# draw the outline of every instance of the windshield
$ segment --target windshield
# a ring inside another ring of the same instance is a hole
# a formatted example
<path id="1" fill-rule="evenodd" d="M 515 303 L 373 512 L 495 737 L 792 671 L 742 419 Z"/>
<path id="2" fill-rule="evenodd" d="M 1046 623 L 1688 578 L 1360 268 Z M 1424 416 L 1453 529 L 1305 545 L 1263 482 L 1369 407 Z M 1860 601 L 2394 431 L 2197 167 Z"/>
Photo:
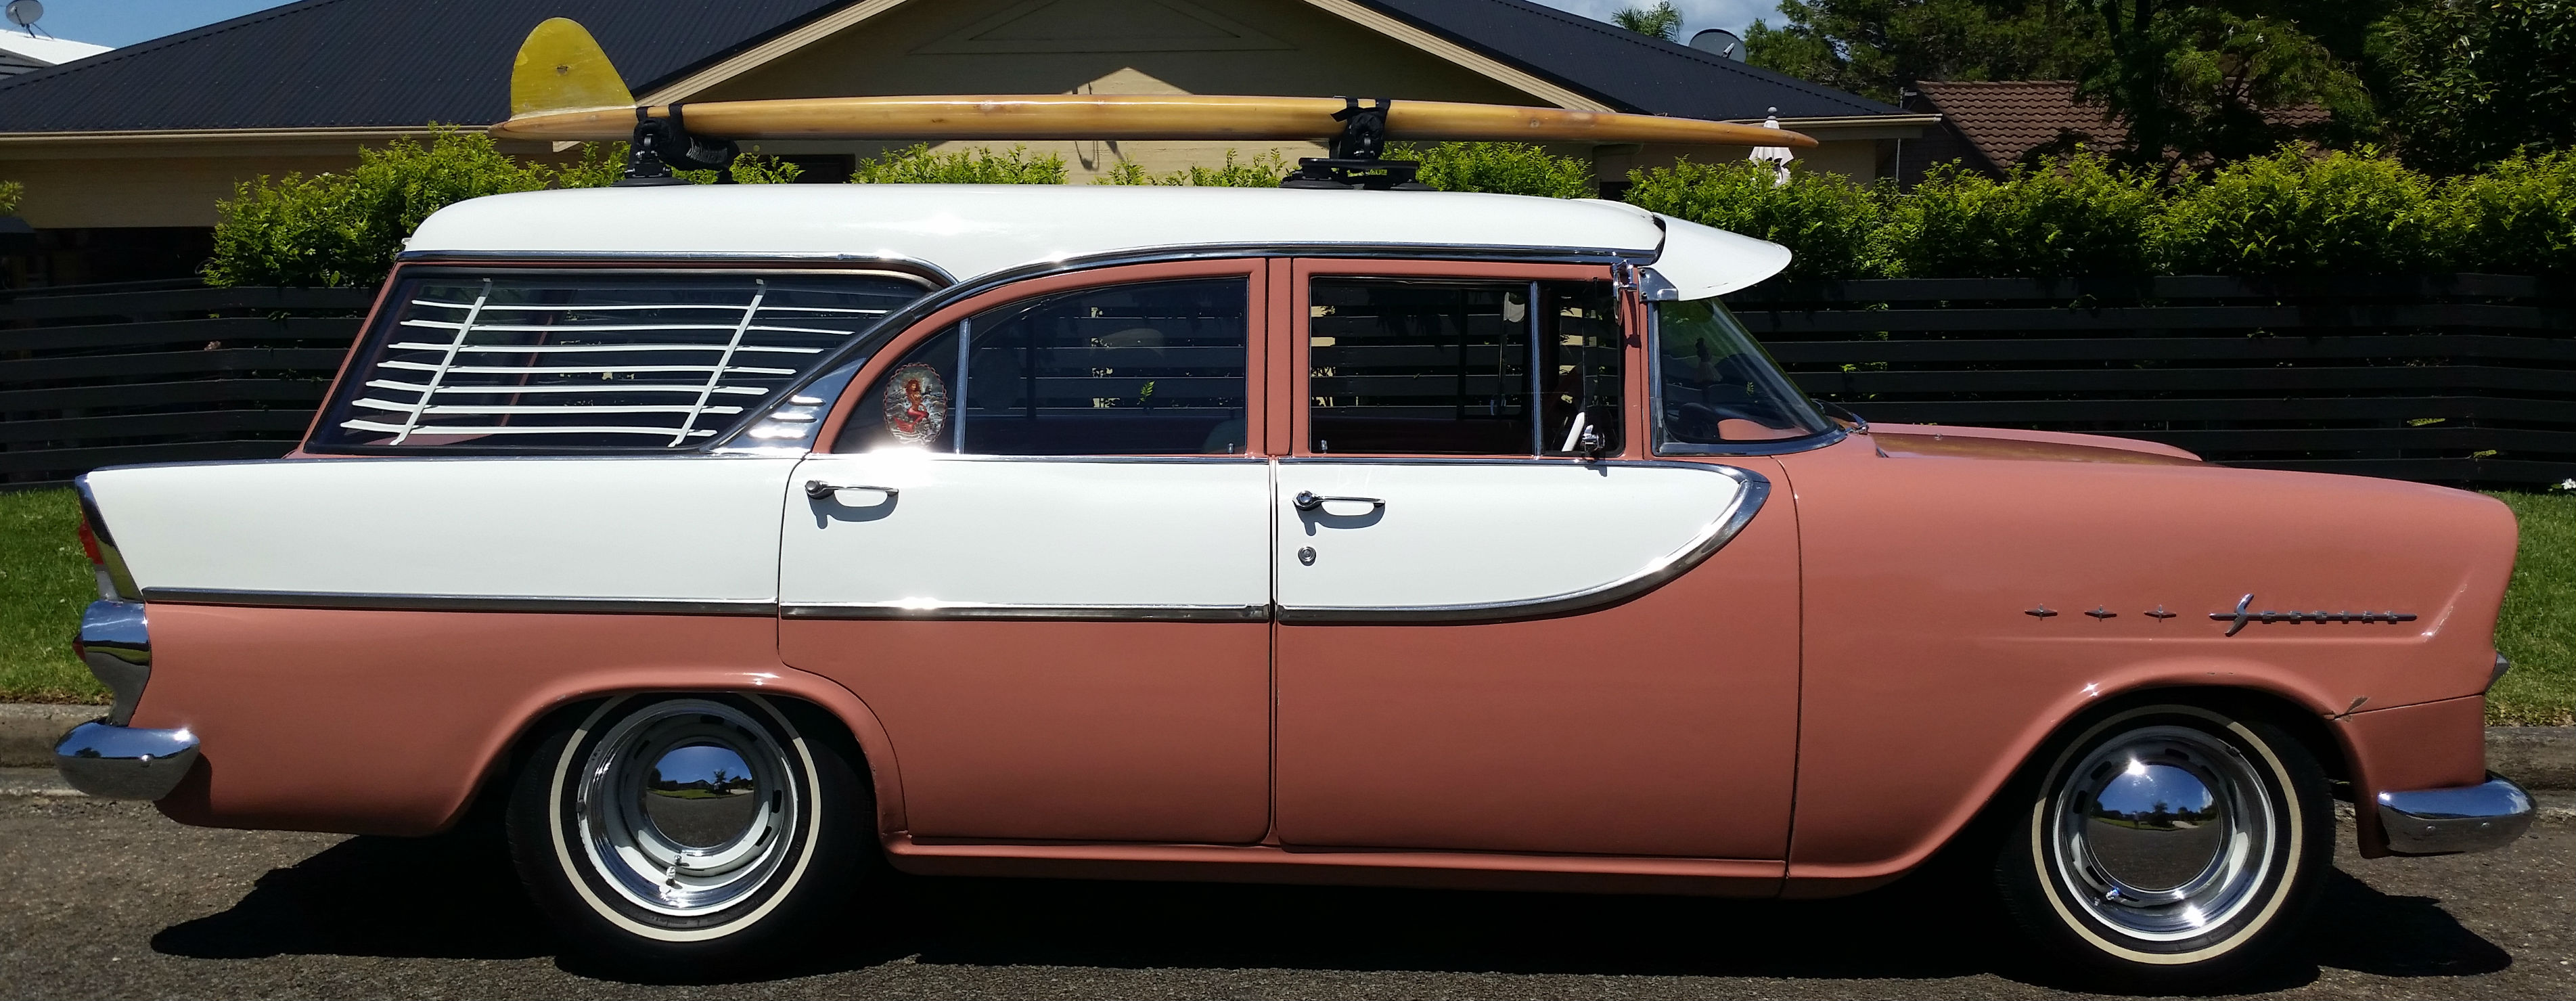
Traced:
<path id="1" fill-rule="evenodd" d="M 1786 377 L 1717 298 L 1655 304 L 1657 445 L 1660 451 L 1699 451 L 1690 446 L 1724 446 L 1779 442 L 1822 434 L 1833 427 L 1802 392 Z"/>

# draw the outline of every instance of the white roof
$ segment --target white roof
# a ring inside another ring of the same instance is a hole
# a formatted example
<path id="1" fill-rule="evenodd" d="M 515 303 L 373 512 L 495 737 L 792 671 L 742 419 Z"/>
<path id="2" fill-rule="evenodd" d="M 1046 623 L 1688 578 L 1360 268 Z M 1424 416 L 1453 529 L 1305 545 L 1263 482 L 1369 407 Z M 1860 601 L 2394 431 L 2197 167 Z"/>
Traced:
<path id="1" fill-rule="evenodd" d="M 64 39 L 29 35 L 21 30 L 15 32 L 0 30 L 0 50 L 15 54 L 46 65 L 57 65 L 105 52 L 110 51 L 114 47 Z"/>
<path id="2" fill-rule="evenodd" d="M 412 253 L 517 254 L 661 254 L 885 257 L 925 262 L 963 280 L 1023 265 L 1122 251 L 1211 246 L 1287 248 L 1349 245 L 1611 251 L 1658 257 L 1653 268 L 1685 298 L 1699 298 L 1748 286 L 1786 267 L 1790 253 L 1779 246 L 1609 202 L 1460 193 L 1125 186 L 1123 185 L 722 185 L 584 189 L 507 194 L 459 202 L 430 216 L 405 246 Z"/>

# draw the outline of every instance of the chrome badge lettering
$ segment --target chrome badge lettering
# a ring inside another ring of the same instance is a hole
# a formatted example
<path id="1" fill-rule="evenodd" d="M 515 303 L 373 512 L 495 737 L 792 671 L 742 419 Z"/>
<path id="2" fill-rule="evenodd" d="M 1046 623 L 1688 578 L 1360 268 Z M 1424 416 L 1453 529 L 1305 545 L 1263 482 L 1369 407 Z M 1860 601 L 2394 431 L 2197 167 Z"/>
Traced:
<path id="1" fill-rule="evenodd" d="M 2248 593 L 2239 600 L 2232 612 L 2212 612 L 2209 616 L 2212 620 L 2232 622 L 2225 635 L 2234 636 L 2250 623 L 2354 622 L 2361 623 L 2387 622 L 2394 623 L 2414 621 L 2418 618 L 2417 614 L 2388 611 L 2349 612 L 2250 610 L 2252 594 Z"/>

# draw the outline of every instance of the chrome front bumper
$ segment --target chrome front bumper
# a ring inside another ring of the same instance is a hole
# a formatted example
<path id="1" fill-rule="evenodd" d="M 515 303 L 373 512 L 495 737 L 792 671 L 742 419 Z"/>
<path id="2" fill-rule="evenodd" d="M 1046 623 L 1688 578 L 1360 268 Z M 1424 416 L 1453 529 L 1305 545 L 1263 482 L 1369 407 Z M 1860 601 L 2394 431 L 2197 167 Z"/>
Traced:
<path id="1" fill-rule="evenodd" d="M 110 799 L 157 800 L 169 795 L 199 759 L 198 742 L 188 729 L 155 729 L 115 726 L 100 720 L 75 726 L 54 748 L 57 770 L 73 787 L 91 796 Z"/>
<path id="2" fill-rule="evenodd" d="M 2520 837 L 2534 821 L 2534 803 L 2526 791 L 2511 781 L 2491 773 L 2487 781 L 2473 786 L 2378 793 L 2377 800 L 2378 817 L 2387 847 L 2393 853 L 2405 855 L 2432 855 L 2484 851 L 2505 846 Z"/>

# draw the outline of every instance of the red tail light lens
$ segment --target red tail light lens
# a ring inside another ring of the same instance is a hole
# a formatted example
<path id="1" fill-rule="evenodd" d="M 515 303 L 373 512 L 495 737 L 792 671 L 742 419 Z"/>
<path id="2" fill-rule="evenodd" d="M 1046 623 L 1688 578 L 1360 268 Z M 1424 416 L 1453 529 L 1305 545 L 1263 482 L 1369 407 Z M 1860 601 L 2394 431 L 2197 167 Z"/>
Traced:
<path id="1" fill-rule="evenodd" d="M 104 559 L 95 536 L 85 516 L 78 525 L 78 536 L 87 558 L 95 566 L 104 566 Z"/>

